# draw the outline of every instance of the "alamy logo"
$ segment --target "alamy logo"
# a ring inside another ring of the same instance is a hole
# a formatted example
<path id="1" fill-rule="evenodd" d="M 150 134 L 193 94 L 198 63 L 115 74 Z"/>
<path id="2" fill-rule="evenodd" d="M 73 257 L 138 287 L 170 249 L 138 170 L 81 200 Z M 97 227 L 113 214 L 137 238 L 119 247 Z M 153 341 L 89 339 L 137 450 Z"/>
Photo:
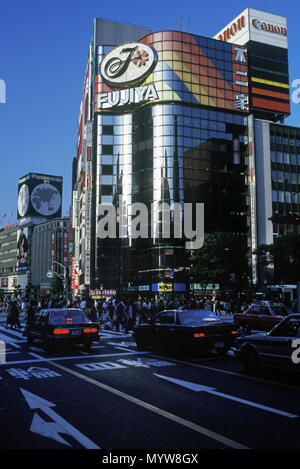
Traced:
<path id="1" fill-rule="evenodd" d="M 6 345 L 4 341 L 2 340 L 0 340 L 0 363 L 5 363 L 6 361 Z"/>
<path id="2" fill-rule="evenodd" d="M 109 238 L 114 239 L 118 238 L 123 239 L 128 238 L 135 239 L 139 238 L 148 239 L 146 238 L 158 239 L 183 238 L 183 233 L 186 240 L 185 244 L 186 250 L 192 250 L 199 249 L 203 246 L 204 240 L 204 203 L 198 203 L 194 204 L 190 203 L 184 203 L 182 208 L 180 203 L 169 204 L 165 202 L 151 204 L 150 216 L 147 206 L 142 203 L 133 203 L 129 205 L 122 201 L 122 197 L 119 197 L 119 205 L 117 209 L 113 204 L 99 204 L 98 209 L 97 238 L 104 239 Z"/>
<path id="3" fill-rule="evenodd" d="M 294 339 L 291 346 L 295 349 L 292 354 L 291 359 L 292 357 L 292 362 L 295 364 L 299 364 L 300 362 L 300 339 Z"/>
<path id="4" fill-rule="evenodd" d="M 6 103 L 6 85 L 4 80 L 0 79 L 0 103 Z"/>

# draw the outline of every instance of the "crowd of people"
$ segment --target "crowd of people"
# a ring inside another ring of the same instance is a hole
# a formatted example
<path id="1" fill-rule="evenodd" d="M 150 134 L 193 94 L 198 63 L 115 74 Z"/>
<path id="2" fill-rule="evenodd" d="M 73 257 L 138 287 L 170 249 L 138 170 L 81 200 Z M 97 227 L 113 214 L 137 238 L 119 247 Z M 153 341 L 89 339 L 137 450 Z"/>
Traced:
<path id="1" fill-rule="evenodd" d="M 19 318 L 20 312 L 24 312 L 27 321 L 32 320 L 37 312 L 41 309 L 58 308 L 79 308 L 85 311 L 88 317 L 93 321 L 99 322 L 101 327 L 118 331 L 121 329 L 127 332 L 133 329 L 134 326 L 152 319 L 156 314 L 165 309 L 206 309 L 215 311 L 218 314 L 231 314 L 238 309 L 243 310 L 246 304 L 238 304 L 232 300 L 220 300 L 213 302 L 211 297 L 203 298 L 192 297 L 186 298 L 161 298 L 157 299 L 153 298 L 136 299 L 130 298 L 114 298 L 102 299 L 96 301 L 90 298 L 78 299 L 74 301 L 56 300 L 43 298 L 39 300 L 24 301 L 10 300 L 2 302 L 2 312 L 6 313 L 6 327 L 16 328 L 21 329 Z"/>

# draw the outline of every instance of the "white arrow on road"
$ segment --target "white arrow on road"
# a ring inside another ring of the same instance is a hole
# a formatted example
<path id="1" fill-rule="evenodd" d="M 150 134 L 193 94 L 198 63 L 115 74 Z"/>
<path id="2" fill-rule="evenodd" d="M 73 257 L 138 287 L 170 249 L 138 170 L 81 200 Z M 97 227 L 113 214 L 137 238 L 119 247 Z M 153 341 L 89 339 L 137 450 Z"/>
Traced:
<path id="1" fill-rule="evenodd" d="M 79 431 L 56 413 L 56 412 L 50 408 L 56 405 L 30 392 L 20 388 L 21 391 L 28 405 L 32 409 L 40 409 L 55 422 L 45 422 L 36 412 L 34 415 L 30 430 L 30 431 L 55 440 L 69 446 L 71 445 L 58 434 L 61 433 L 72 436 L 76 440 L 86 449 L 100 449 L 100 447 L 95 444 Z"/>
<path id="2" fill-rule="evenodd" d="M 260 404 L 233 396 L 216 391 L 214 388 L 199 384 L 179 379 L 164 376 L 157 374 L 153 374 L 158 377 L 174 383 L 196 392 L 206 392 L 213 395 L 241 403 L 250 406 L 270 412 L 289 418 L 298 418 L 298 415 L 293 414 Z"/>

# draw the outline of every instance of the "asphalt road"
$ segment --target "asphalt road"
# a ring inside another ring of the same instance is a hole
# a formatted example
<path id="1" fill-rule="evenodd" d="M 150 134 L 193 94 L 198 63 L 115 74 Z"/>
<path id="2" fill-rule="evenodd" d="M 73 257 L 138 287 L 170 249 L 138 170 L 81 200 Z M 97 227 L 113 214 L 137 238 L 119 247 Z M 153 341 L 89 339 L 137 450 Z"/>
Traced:
<path id="1" fill-rule="evenodd" d="M 0 449 L 100 449 L 104 450 L 125 449 L 173 450 L 232 449 L 300 449 L 300 404 L 299 397 L 300 385 L 296 376 L 288 375 L 278 371 L 265 371 L 259 376 L 250 376 L 245 373 L 242 365 L 230 355 L 223 358 L 214 355 L 182 357 L 171 355 L 158 355 L 150 351 L 138 352 L 131 335 L 108 330 L 102 331 L 100 341 L 94 344 L 89 352 L 84 352 L 80 346 L 45 353 L 38 345 L 28 347 L 21 332 L 4 328 L 4 316 L 0 320 L 0 339 L 5 342 L 6 360 L 0 364 Z"/>

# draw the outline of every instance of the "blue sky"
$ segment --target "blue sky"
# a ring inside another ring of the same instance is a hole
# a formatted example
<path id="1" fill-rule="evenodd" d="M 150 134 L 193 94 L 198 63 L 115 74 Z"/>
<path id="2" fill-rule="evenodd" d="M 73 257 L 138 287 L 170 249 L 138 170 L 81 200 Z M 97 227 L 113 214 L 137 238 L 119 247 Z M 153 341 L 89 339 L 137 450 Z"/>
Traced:
<path id="1" fill-rule="evenodd" d="M 16 0 L 12 2 L 0 2 L 0 78 L 6 82 L 6 104 L 0 103 L 0 226 L 16 221 L 17 203 L 17 179 L 29 172 L 36 172 L 60 175 L 64 177 L 63 214 L 67 214 L 71 196 L 71 175 L 72 159 L 76 152 L 77 122 L 89 44 L 91 39 L 93 18 L 98 17 L 133 24 L 155 30 L 177 29 L 184 19 L 185 27 L 189 32 L 211 37 L 247 7 L 252 7 L 287 17 L 288 29 L 290 86 L 295 79 L 300 79 L 300 56 L 298 50 L 298 37 L 300 5 L 293 1 L 252 1 L 216 0 L 210 2 L 195 0 L 152 0 L 148 2 L 125 1 L 75 0 Z M 292 114 L 284 123 L 300 126 L 300 104 L 292 103 Z M 15 213 L 4 218 L 3 213 Z"/>

